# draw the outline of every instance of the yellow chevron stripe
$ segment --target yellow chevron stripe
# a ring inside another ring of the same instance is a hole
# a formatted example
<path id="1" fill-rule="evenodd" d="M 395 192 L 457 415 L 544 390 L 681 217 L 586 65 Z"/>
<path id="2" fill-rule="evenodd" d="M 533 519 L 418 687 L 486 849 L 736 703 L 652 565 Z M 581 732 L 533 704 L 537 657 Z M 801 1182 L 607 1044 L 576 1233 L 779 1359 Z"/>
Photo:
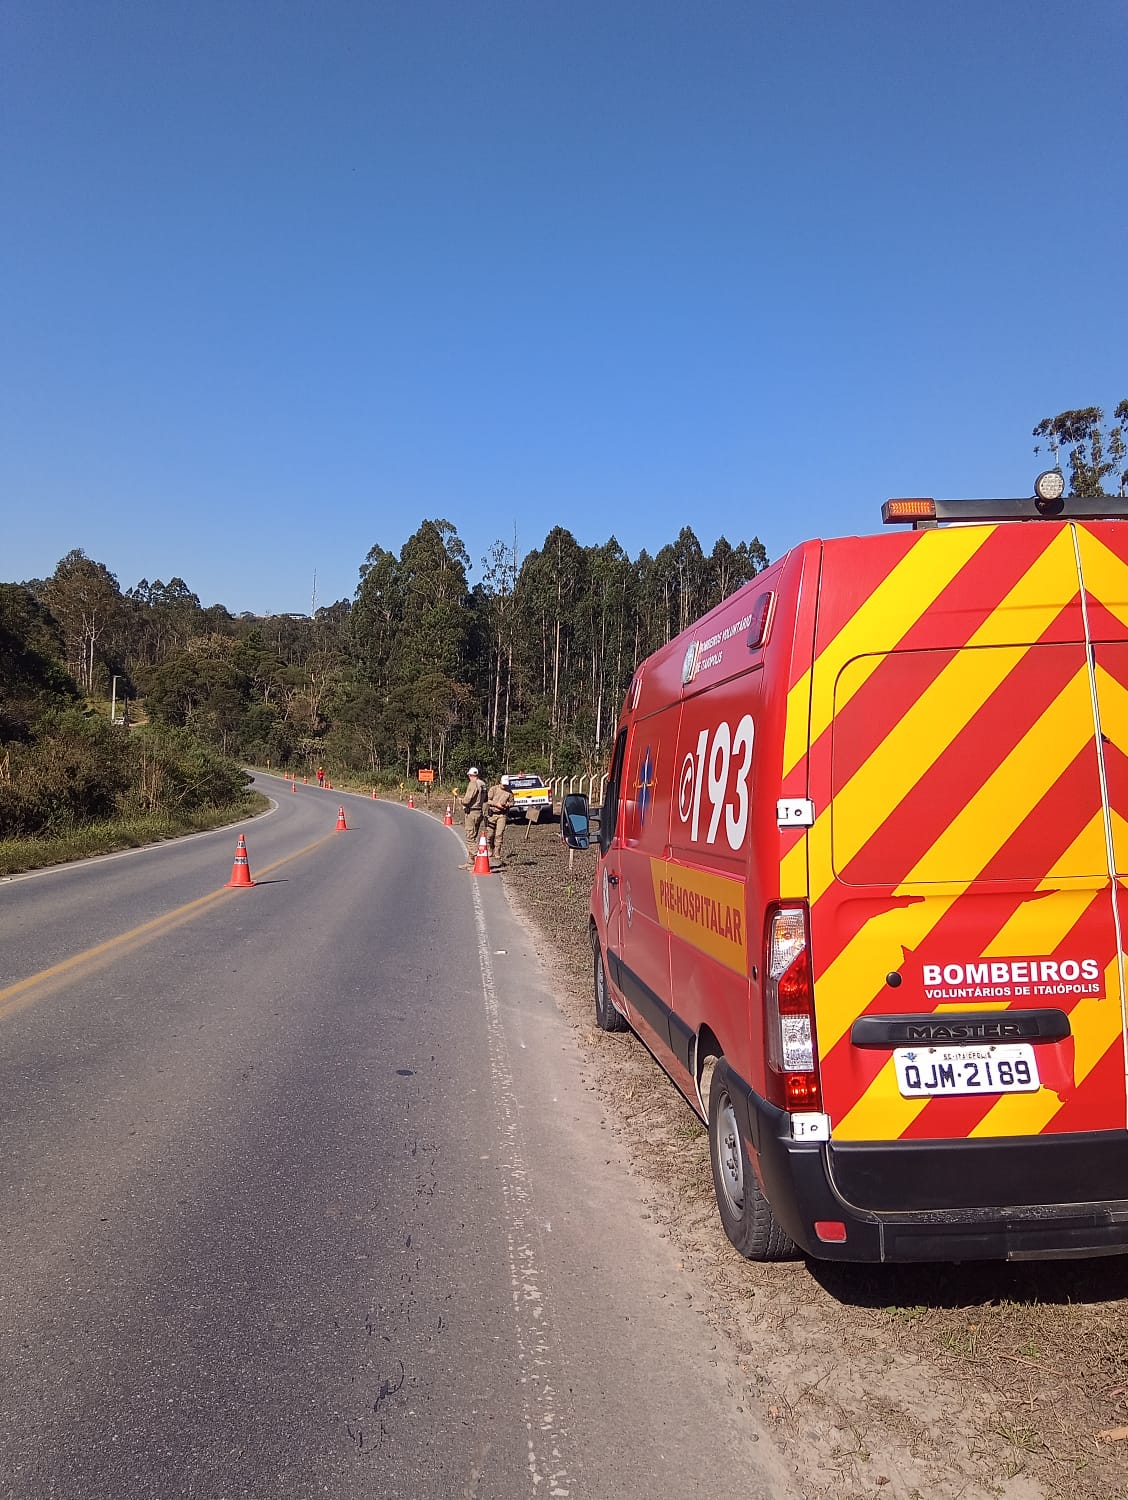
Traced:
<path id="1" fill-rule="evenodd" d="M 789 775 L 848 700 L 834 699 L 834 684 L 842 663 L 891 645 L 889 621 L 895 621 L 898 638 L 923 614 L 997 528 L 985 526 L 924 533 L 857 610 L 788 693 L 784 750 L 784 776 Z M 854 683 L 852 691 L 857 691 L 881 659 L 871 657 L 868 671 Z M 812 674 L 819 686 L 812 701 L 811 691 Z M 810 732 L 808 737 L 808 704 L 810 708 Z"/>
<path id="2" fill-rule="evenodd" d="M 842 871 L 909 792 L 922 780 L 944 746 L 937 741 L 948 741 L 988 700 L 1023 657 L 1026 648 L 1014 647 L 986 651 L 960 652 L 920 697 L 842 789 L 835 792 L 831 817 L 822 821 L 823 837 L 829 841 L 833 828 L 833 846 L 830 851 L 834 870 Z M 934 868 L 910 878 L 934 880 L 945 876 Z M 812 872 L 821 865 L 812 849 Z M 852 676 L 852 662 L 842 677 Z M 945 726 L 939 735 L 937 725 Z"/>
<path id="3" fill-rule="evenodd" d="M 808 848 L 811 836 L 809 832 L 806 837 L 800 838 L 795 844 L 782 858 L 780 869 L 780 894 L 784 897 L 800 897 L 806 893 L 808 888 L 807 871 Z M 816 819 L 815 827 L 819 827 L 819 820 Z"/>
<path id="4" fill-rule="evenodd" d="M 1085 997 L 1071 1011 L 1071 1024 L 1075 1039 L 1075 1085 L 1080 1086 L 1112 1046 L 1123 1046 L 1120 1007 L 1118 1001 L 1119 980 L 1115 961 L 1107 968 L 1105 977 L 1106 993 L 1111 985 L 1114 998 Z M 1036 1093 L 1000 1096 L 991 1109 L 969 1134 L 974 1137 L 991 1137 L 1040 1134 L 1063 1106 L 1064 1101 L 1051 1089 L 1043 1088 Z M 1119 1125 L 1123 1123 L 1122 1107 L 1111 1124 Z"/>
<path id="5" fill-rule="evenodd" d="M 1079 882 L 1055 871 L 1048 872 L 1037 888 L 1038 892 L 1053 892 L 1052 898 L 1036 897 L 1023 902 L 983 950 L 984 958 L 1016 955 L 1035 957 L 1051 956 L 1078 921 L 1099 890 L 1109 884 L 1104 877 L 1085 877 Z M 1099 842 L 1102 858 L 1104 853 L 1104 813 L 1098 810 L 1061 857 L 1057 869 L 1067 872 L 1078 868 L 1082 860 L 1091 861 L 1094 846 Z"/>
<path id="6" fill-rule="evenodd" d="M 1112 552 L 1094 535 L 1079 524 L 1076 530 L 1083 574 L 1087 590 L 1123 625 L 1128 627 L 1128 567 L 1122 559 Z"/>
<path id="7" fill-rule="evenodd" d="M 892 1140 L 902 1135 L 930 1101 L 926 1098 L 905 1099 L 899 1093 L 894 1063 L 891 1055 L 870 1086 L 842 1121 L 833 1125 L 832 1133 L 834 1140 Z"/>
<path id="8" fill-rule="evenodd" d="M 1107 738 L 1123 751 L 1128 752 L 1128 691 L 1101 666 L 1098 659 L 1096 675 L 1101 727 Z M 1117 872 L 1128 872 L 1128 828 L 1113 808 L 1113 841 Z"/>
<path id="9" fill-rule="evenodd" d="M 962 878 L 983 869 L 1047 793 L 1058 778 L 1081 751 L 1094 740 L 1088 667 L 1081 668 L 997 769 L 961 809 L 904 879 L 903 886 Z M 1067 871 L 1070 875 L 1102 877 L 1108 869 L 1102 838 L 1089 867 Z"/>
<path id="10" fill-rule="evenodd" d="M 983 806 L 990 806 L 989 841 L 982 836 L 971 869 L 981 869 L 1030 814 L 1089 737 L 1084 717 L 1068 692 L 1060 695 L 936 842 L 945 847 L 953 836 L 966 840 L 977 837 Z M 821 1049 L 826 1053 L 845 1034 L 858 1012 L 859 996 L 872 992 L 874 975 L 901 967 L 903 947 L 916 948 L 972 882 L 951 883 L 918 904 L 890 910 L 871 920 L 820 975 L 817 985 L 817 1020 Z M 920 872 L 930 866 L 934 854 L 929 850 L 895 893 L 903 895 L 919 892 Z"/>

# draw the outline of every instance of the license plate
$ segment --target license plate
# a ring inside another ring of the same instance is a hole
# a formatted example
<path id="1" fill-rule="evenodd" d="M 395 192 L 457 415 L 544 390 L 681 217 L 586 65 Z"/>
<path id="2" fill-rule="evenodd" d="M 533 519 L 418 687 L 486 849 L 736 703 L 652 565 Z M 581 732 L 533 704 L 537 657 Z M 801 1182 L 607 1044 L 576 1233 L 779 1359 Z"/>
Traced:
<path id="1" fill-rule="evenodd" d="M 905 1097 L 929 1097 L 953 1095 L 997 1094 L 1036 1091 L 1040 1086 L 1033 1046 L 1027 1042 L 969 1047 L 894 1049 L 893 1055 L 900 1093 Z"/>

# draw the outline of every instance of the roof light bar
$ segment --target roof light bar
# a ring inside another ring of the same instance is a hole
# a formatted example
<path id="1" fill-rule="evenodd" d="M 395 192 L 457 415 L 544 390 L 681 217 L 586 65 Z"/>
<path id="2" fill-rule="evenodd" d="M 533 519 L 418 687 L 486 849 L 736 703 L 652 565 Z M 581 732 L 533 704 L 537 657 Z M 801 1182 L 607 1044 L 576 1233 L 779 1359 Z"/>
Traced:
<path id="1" fill-rule="evenodd" d="M 1049 520 L 1083 521 L 1128 519 L 1128 498 L 1121 496 L 1081 496 L 1065 494 L 1066 482 L 1061 470 L 1048 470 L 1037 476 L 1034 495 L 1020 498 L 1000 498 L 938 499 L 918 497 L 889 499 L 882 505 L 882 519 L 885 524 L 908 524 L 917 529 L 927 529 L 938 525 Z"/>
<path id="2" fill-rule="evenodd" d="M 936 501 L 931 498 L 918 497 L 890 499 L 882 505 L 882 519 L 884 524 L 895 524 L 909 522 L 932 521 L 936 520 Z"/>

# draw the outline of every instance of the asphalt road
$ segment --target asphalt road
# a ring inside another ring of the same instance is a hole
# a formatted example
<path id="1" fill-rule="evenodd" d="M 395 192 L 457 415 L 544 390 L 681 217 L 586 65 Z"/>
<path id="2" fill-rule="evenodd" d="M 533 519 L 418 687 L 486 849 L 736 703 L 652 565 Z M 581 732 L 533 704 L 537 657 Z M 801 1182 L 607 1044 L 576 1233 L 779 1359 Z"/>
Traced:
<path id="1" fill-rule="evenodd" d="M 419 811 L 260 778 L 276 809 L 238 828 L 0 883 L 0 1497 L 111 1500 L 494 1497 L 787 1496 L 790 1483 L 752 1414 L 741 1412 L 724 1352 L 679 1292 L 671 1250 L 643 1216 L 640 1191 L 612 1154 L 530 939 L 508 910 L 502 880 L 460 871 L 461 838 Z M 246 834 L 253 888 L 227 889 L 239 830 Z M 343 802 L 350 831 L 334 827 Z"/>

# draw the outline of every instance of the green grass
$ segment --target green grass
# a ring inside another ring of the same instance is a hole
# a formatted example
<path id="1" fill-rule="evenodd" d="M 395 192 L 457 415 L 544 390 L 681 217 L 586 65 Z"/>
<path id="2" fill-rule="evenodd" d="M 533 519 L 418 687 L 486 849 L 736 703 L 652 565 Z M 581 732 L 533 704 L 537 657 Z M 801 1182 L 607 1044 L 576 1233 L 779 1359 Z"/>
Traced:
<path id="1" fill-rule="evenodd" d="M 161 815 L 138 816 L 78 827 L 64 834 L 49 837 L 0 839 L 0 876 L 14 874 L 129 848 L 158 843 L 181 835 L 222 827 L 264 811 L 269 806 L 269 799 L 253 791 L 242 801 L 224 807 L 204 809 L 178 818 Z"/>

